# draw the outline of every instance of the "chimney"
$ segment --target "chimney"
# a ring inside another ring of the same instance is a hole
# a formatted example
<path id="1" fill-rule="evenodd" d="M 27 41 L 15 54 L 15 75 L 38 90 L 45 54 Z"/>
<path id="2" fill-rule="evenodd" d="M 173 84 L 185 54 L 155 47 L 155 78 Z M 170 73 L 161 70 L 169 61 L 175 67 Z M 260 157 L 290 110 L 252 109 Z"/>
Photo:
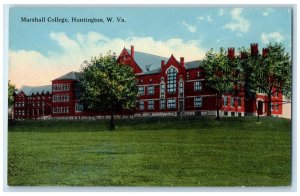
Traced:
<path id="1" fill-rule="evenodd" d="M 163 60 L 161 60 L 161 66 L 162 68 L 165 64 L 165 61 Z"/>
<path id="2" fill-rule="evenodd" d="M 258 55 L 258 44 L 256 43 L 254 43 L 250 45 L 251 49 L 251 56 L 255 56 Z"/>
<path id="3" fill-rule="evenodd" d="M 180 63 L 183 68 L 184 66 L 184 57 L 180 57 Z"/>
<path id="4" fill-rule="evenodd" d="M 267 48 L 263 48 L 262 53 L 263 58 L 264 57 L 267 56 L 268 52 L 268 49 Z"/>
<path id="5" fill-rule="evenodd" d="M 228 48 L 228 58 L 232 60 L 235 58 L 235 50 L 232 46 L 231 48 Z"/>
<path id="6" fill-rule="evenodd" d="M 135 46 L 131 45 L 131 55 L 134 60 L 134 47 Z"/>

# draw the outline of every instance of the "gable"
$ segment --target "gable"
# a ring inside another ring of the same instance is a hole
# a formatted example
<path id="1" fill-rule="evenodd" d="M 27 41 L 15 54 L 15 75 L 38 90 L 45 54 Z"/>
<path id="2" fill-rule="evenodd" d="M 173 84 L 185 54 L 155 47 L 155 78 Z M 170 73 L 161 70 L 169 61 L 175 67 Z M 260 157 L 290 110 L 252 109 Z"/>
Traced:
<path id="1" fill-rule="evenodd" d="M 133 68 L 135 74 L 136 73 L 143 73 L 143 71 L 139 66 L 134 60 L 127 50 L 124 48 L 121 52 L 117 60 L 120 63 L 126 65 L 128 65 Z"/>

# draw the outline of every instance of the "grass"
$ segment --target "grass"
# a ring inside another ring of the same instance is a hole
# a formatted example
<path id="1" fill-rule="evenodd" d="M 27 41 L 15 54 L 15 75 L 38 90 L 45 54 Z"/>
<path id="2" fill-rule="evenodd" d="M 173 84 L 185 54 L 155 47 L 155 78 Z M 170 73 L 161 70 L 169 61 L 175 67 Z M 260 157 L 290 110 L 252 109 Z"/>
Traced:
<path id="1" fill-rule="evenodd" d="M 291 184 L 291 120 L 276 118 L 262 118 L 258 124 L 255 118 L 228 118 L 218 122 L 209 118 L 189 118 L 185 119 L 173 118 L 150 118 L 148 119 L 121 119 L 116 121 L 117 129 L 113 131 L 108 131 L 109 121 L 104 120 L 98 121 L 21 121 L 9 123 L 8 142 L 8 184 L 13 186 L 28 185 L 108 186 L 187 186 L 192 187 L 197 186 L 286 186 Z"/>

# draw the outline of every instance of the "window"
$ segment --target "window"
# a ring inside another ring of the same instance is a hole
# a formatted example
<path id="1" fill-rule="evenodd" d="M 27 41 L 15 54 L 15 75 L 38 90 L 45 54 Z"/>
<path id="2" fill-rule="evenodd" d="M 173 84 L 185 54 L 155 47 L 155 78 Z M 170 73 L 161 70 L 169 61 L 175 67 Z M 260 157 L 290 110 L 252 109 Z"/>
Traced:
<path id="1" fill-rule="evenodd" d="M 228 116 L 228 112 L 226 111 L 224 111 L 224 116 Z"/>
<path id="2" fill-rule="evenodd" d="M 279 104 L 276 104 L 275 107 L 277 108 L 275 108 L 278 112 L 279 108 Z"/>
<path id="3" fill-rule="evenodd" d="M 53 96 L 53 102 L 68 102 L 69 100 L 69 95 L 57 95 Z"/>
<path id="4" fill-rule="evenodd" d="M 167 102 L 167 108 L 172 109 L 176 108 L 176 99 L 174 98 L 170 99 L 168 99 Z"/>
<path id="5" fill-rule="evenodd" d="M 183 82 L 180 82 L 179 85 L 179 96 L 182 97 L 183 97 Z"/>
<path id="6" fill-rule="evenodd" d="M 82 112 L 83 110 L 83 104 L 80 103 L 76 103 L 75 108 L 75 112 Z"/>
<path id="7" fill-rule="evenodd" d="M 139 108 L 140 110 L 144 110 L 144 101 L 140 101 L 139 104 Z"/>
<path id="8" fill-rule="evenodd" d="M 148 95 L 153 95 L 154 93 L 154 86 L 148 86 Z"/>
<path id="9" fill-rule="evenodd" d="M 197 77 L 200 77 L 200 71 L 197 71 Z"/>
<path id="10" fill-rule="evenodd" d="M 165 109 L 165 99 L 161 99 L 160 102 L 160 109 Z"/>
<path id="11" fill-rule="evenodd" d="M 223 100 L 224 102 L 223 104 L 225 107 L 228 106 L 228 98 L 226 97 L 225 96 Z"/>
<path id="12" fill-rule="evenodd" d="M 176 80 L 177 72 L 175 68 L 173 67 L 171 67 L 167 72 L 167 89 L 168 93 L 175 93 L 176 91 Z"/>
<path id="13" fill-rule="evenodd" d="M 144 95 L 145 93 L 145 87 L 143 86 L 139 86 L 138 89 L 138 94 L 140 95 Z"/>
<path id="14" fill-rule="evenodd" d="M 231 112 L 231 116 L 235 116 L 235 112 Z"/>
<path id="15" fill-rule="evenodd" d="M 238 107 L 241 107 L 242 102 L 241 104 L 241 98 L 236 99 L 238 100 Z"/>
<path id="16" fill-rule="evenodd" d="M 188 71 L 186 76 L 188 80 L 190 77 L 189 72 Z"/>
<path id="17" fill-rule="evenodd" d="M 196 81 L 195 83 L 194 81 L 194 91 L 200 91 L 201 89 L 201 82 L 200 81 Z"/>
<path id="18" fill-rule="evenodd" d="M 234 107 L 234 98 L 229 99 L 231 100 L 230 105 L 232 107 Z"/>
<path id="19" fill-rule="evenodd" d="M 160 87 L 160 97 L 163 98 L 165 97 L 165 84 L 161 84 Z"/>
<path id="20" fill-rule="evenodd" d="M 148 110 L 153 110 L 154 108 L 154 101 L 153 100 L 149 100 L 148 103 Z"/>
<path id="21" fill-rule="evenodd" d="M 194 100 L 194 107 L 202 107 L 202 97 L 195 97 Z"/>
<path id="22" fill-rule="evenodd" d="M 70 89 L 70 85 L 68 84 L 57 84 L 53 85 L 53 90 L 56 91 L 66 91 Z"/>

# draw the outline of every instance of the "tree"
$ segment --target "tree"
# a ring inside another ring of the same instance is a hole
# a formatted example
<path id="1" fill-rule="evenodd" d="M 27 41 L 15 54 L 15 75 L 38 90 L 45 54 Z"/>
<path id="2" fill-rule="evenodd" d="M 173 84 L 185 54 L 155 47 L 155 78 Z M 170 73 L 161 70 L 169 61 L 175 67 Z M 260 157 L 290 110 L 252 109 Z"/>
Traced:
<path id="1" fill-rule="evenodd" d="M 222 96 L 223 94 L 228 93 L 233 90 L 234 85 L 233 76 L 233 69 L 231 68 L 232 62 L 231 63 L 232 60 L 228 58 L 223 48 L 220 48 L 220 49 L 219 53 L 214 53 L 212 49 L 207 52 L 205 57 L 203 61 L 203 68 L 205 71 L 206 84 L 215 94 L 216 100 L 216 104 L 217 116 L 216 120 L 220 120 L 220 116 L 219 111 L 221 106 Z"/>
<path id="2" fill-rule="evenodd" d="M 243 77 L 244 91 L 245 103 L 246 103 L 245 107 L 250 107 L 252 106 L 251 102 L 254 103 L 257 114 L 257 121 L 259 121 L 260 114 L 258 110 L 259 109 L 257 104 L 257 92 L 260 87 L 260 81 L 256 78 L 258 78 L 258 68 L 261 67 L 262 58 L 263 58 L 261 54 L 258 53 L 254 55 L 252 55 L 244 48 L 241 49 L 241 54 L 242 54 L 239 60 L 240 65 L 243 69 Z"/>
<path id="3" fill-rule="evenodd" d="M 136 107 L 137 99 L 137 83 L 135 75 L 131 67 L 126 65 L 119 64 L 116 60 L 112 55 L 108 54 L 107 56 L 101 57 L 96 57 L 92 58 L 90 63 L 88 63 L 81 68 L 80 77 L 80 86 L 82 90 L 81 100 L 88 104 L 88 108 L 100 112 L 110 112 L 111 117 L 110 124 L 110 128 L 113 129 L 115 128 L 114 121 L 114 116 L 116 112 L 123 110 L 130 110 Z"/>
<path id="4" fill-rule="evenodd" d="M 291 92 L 291 73 L 292 75 L 291 59 L 288 53 L 285 52 L 285 49 L 281 43 L 269 43 L 266 48 L 266 53 L 263 55 L 258 55 L 258 57 L 253 57 L 249 58 L 249 63 L 254 69 L 253 74 L 257 83 L 256 86 L 267 94 L 267 101 L 266 101 L 268 105 L 267 110 L 267 116 L 271 116 L 272 99 L 272 95 L 275 93 L 282 92 L 285 96 L 290 96 Z"/>
<path id="5" fill-rule="evenodd" d="M 13 107 L 14 101 L 14 94 L 17 89 L 15 86 L 15 84 L 11 83 L 10 79 L 8 82 L 8 107 Z"/>

